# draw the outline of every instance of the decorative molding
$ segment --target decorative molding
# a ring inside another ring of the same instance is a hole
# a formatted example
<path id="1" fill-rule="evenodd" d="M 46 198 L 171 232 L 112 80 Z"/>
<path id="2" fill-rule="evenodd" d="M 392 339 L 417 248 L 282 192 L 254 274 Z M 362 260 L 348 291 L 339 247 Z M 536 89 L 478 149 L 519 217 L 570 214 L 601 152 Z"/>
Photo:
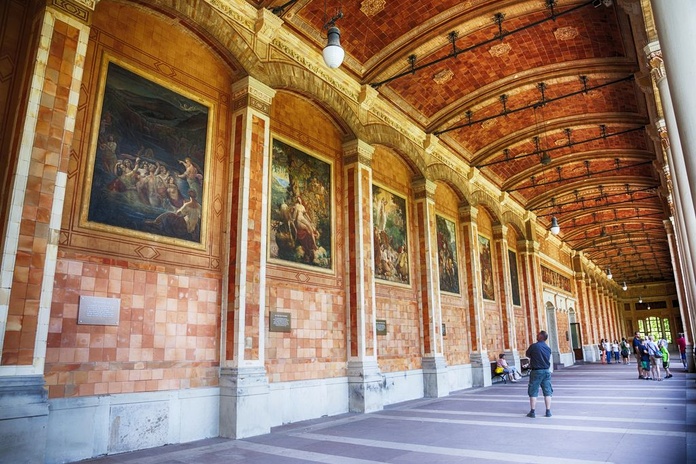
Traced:
<path id="1" fill-rule="evenodd" d="M 254 29 L 259 39 L 266 44 L 270 44 L 274 39 L 278 31 L 284 23 L 283 19 L 275 15 L 269 10 L 265 8 L 258 9 L 258 14 Z"/>
<path id="2" fill-rule="evenodd" d="M 245 77 L 245 78 L 233 84 L 232 89 L 233 94 L 232 99 L 233 102 L 232 107 L 233 111 L 248 107 L 254 108 L 265 115 L 270 117 L 271 103 L 276 91 L 257 80 L 251 77 Z"/>
<path id="3" fill-rule="evenodd" d="M 448 68 L 441 71 L 433 75 L 433 81 L 439 85 L 442 85 L 450 81 L 454 76 L 454 74 L 452 70 Z"/>
<path id="4" fill-rule="evenodd" d="M 499 57 L 507 55 L 511 50 L 511 46 L 507 43 L 501 43 L 491 47 L 489 50 L 489 54 L 494 57 Z"/>
<path id="5" fill-rule="evenodd" d="M 47 6 L 50 10 L 52 8 L 73 18 L 86 25 L 91 25 L 92 13 L 96 4 L 94 0 L 48 0 Z"/>
<path id="6" fill-rule="evenodd" d="M 371 163 L 375 148 L 371 145 L 359 139 L 354 139 L 343 144 L 343 152 L 344 165 L 359 164 L 367 167 L 371 167 Z"/>
<path id="7" fill-rule="evenodd" d="M 417 200 L 422 199 L 434 201 L 434 197 L 435 191 L 437 187 L 437 183 L 425 178 L 421 177 L 413 181 L 411 184 L 413 191 L 414 198 Z"/>
<path id="8" fill-rule="evenodd" d="M 564 27 L 560 27 L 554 31 L 554 35 L 558 41 L 563 41 L 571 40 L 579 35 L 578 29 L 572 26 L 568 26 Z"/>
<path id="9" fill-rule="evenodd" d="M 386 4 L 386 0 L 363 0 L 360 7 L 360 11 L 364 13 L 365 15 L 370 17 L 375 15 L 383 10 Z"/>

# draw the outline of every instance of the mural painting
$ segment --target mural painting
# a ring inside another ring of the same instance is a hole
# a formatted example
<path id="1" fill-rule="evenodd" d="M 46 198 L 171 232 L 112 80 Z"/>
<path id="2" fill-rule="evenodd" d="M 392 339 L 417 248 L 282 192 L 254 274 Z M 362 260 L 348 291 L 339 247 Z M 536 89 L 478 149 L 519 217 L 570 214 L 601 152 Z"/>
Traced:
<path id="1" fill-rule="evenodd" d="M 483 299 L 495 301 L 493 274 L 492 255 L 489 239 L 480 235 L 478 236 L 479 246 L 479 254 L 481 273 L 482 291 Z"/>
<path id="2" fill-rule="evenodd" d="M 409 284 L 410 280 L 408 249 L 406 200 L 383 188 L 373 184 L 372 188 L 373 198 L 374 247 L 375 273 L 376 278 L 396 283 Z"/>
<path id="3" fill-rule="evenodd" d="M 508 250 L 508 254 L 510 270 L 511 290 L 512 294 L 512 301 L 513 305 L 520 306 L 521 304 L 518 269 L 516 254 L 513 250 Z"/>
<path id="4" fill-rule="evenodd" d="M 329 270 L 333 269 L 332 246 L 332 169 L 331 164 L 309 154 L 304 151 L 274 137 L 272 144 L 270 190 L 269 258 Z"/>
<path id="5" fill-rule="evenodd" d="M 202 240 L 201 224 L 205 221 L 205 204 L 204 185 L 210 109 L 207 105 L 165 87 L 137 74 L 106 58 L 96 116 L 98 129 L 94 136 L 86 186 L 89 202 L 83 210 L 82 218 L 84 225 L 114 231 L 143 233 L 200 244 Z"/>
<path id="6" fill-rule="evenodd" d="M 436 222 L 437 236 L 440 289 L 441 291 L 460 294 L 458 268 L 456 235 L 454 222 L 453 222 L 436 214 Z"/>

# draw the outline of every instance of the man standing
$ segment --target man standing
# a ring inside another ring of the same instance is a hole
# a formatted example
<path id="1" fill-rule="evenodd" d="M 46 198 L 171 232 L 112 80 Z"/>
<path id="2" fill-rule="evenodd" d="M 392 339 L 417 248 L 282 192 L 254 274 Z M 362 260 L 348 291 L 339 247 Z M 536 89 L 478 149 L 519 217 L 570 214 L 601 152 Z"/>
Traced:
<path id="1" fill-rule="evenodd" d="M 681 360 L 685 371 L 687 371 L 686 348 L 686 342 L 685 338 L 684 333 L 679 333 L 677 338 L 676 343 L 679 349 L 680 355 Z"/>
<path id="2" fill-rule="evenodd" d="M 640 335 L 640 331 L 636 331 L 633 338 L 632 345 L 637 365 L 639 379 L 644 379 L 643 371 L 641 367 L 642 353 L 640 348 L 642 344 L 642 341 Z"/>
<path id="3" fill-rule="evenodd" d="M 526 355 L 530 360 L 531 371 L 528 389 L 528 394 L 530 402 L 530 411 L 526 417 L 536 418 L 535 409 L 540 386 L 543 393 L 546 410 L 545 417 L 551 417 L 551 401 L 553 390 L 551 383 L 550 361 L 551 355 L 551 348 L 545 343 L 548 338 L 548 334 L 542 330 L 537 334 L 537 342 L 531 345 L 526 351 Z"/>

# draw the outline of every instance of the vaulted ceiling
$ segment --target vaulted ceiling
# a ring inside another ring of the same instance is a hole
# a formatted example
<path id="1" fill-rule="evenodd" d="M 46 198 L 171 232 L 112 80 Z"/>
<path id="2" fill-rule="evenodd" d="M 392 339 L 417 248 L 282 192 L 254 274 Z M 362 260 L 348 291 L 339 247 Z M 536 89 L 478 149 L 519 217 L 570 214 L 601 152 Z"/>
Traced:
<path id="1" fill-rule="evenodd" d="M 451 150 L 548 225 L 555 216 L 561 228 L 560 239 L 605 270 L 610 268 L 615 280 L 632 284 L 674 280 L 664 221 L 670 216 L 660 171 L 662 157 L 650 117 L 656 105 L 640 87 L 652 88 L 642 49 L 646 42 L 642 15 L 628 15 L 616 2 L 604 0 L 466 0 L 296 0 L 247 0 L 256 7 L 272 9 L 296 33 L 319 50 L 326 46 L 326 23 L 340 10 L 343 16 L 336 21 L 346 55 L 342 69 L 363 84 L 369 84 L 428 133 L 435 134 Z"/>

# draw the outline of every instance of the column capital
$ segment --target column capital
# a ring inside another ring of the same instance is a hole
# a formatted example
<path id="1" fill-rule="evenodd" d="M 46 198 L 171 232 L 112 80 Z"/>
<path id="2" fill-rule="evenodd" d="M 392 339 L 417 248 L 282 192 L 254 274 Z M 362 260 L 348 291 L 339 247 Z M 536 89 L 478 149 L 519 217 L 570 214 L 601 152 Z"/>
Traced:
<path id="1" fill-rule="evenodd" d="M 343 157 L 345 165 L 357 163 L 370 167 L 375 148 L 371 145 L 359 139 L 353 139 L 343 144 Z"/>
<path id="2" fill-rule="evenodd" d="M 270 87 L 250 76 L 248 76 L 232 84 L 233 102 L 232 107 L 233 111 L 248 107 L 252 107 L 267 116 L 270 116 L 270 112 L 272 100 L 275 95 L 276 91 Z"/>
<path id="3" fill-rule="evenodd" d="M 663 57 L 659 42 L 653 41 L 646 45 L 643 49 L 647 58 L 647 64 L 650 70 L 651 75 L 656 83 L 660 81 L 666 77 Z"/>
<path id="4" fill-rule="evenodd" d="M 467 222 L 476 222 L 477 219 L 478 209 L 477 207 L 467 204 L 466 205 L 462 205 L 458 208 L 459 216 L 460 221 Z"/>
<path id="5" fill-rule="evenodd" d="M 508 226 L 503 224 L 494 224 L 492 228 L 494 237 L 495 238 L 505 239 L 508 230 Z"/>
<path id="6" fill-rule="evenodd" d="M 423 177 L 421 177 L 412 181 L 411 185 L 414 191 L 414 196 L 416 200 L 421 199 L 434 200 L 434 195 L 437 185 L 436 183 Z"/>

